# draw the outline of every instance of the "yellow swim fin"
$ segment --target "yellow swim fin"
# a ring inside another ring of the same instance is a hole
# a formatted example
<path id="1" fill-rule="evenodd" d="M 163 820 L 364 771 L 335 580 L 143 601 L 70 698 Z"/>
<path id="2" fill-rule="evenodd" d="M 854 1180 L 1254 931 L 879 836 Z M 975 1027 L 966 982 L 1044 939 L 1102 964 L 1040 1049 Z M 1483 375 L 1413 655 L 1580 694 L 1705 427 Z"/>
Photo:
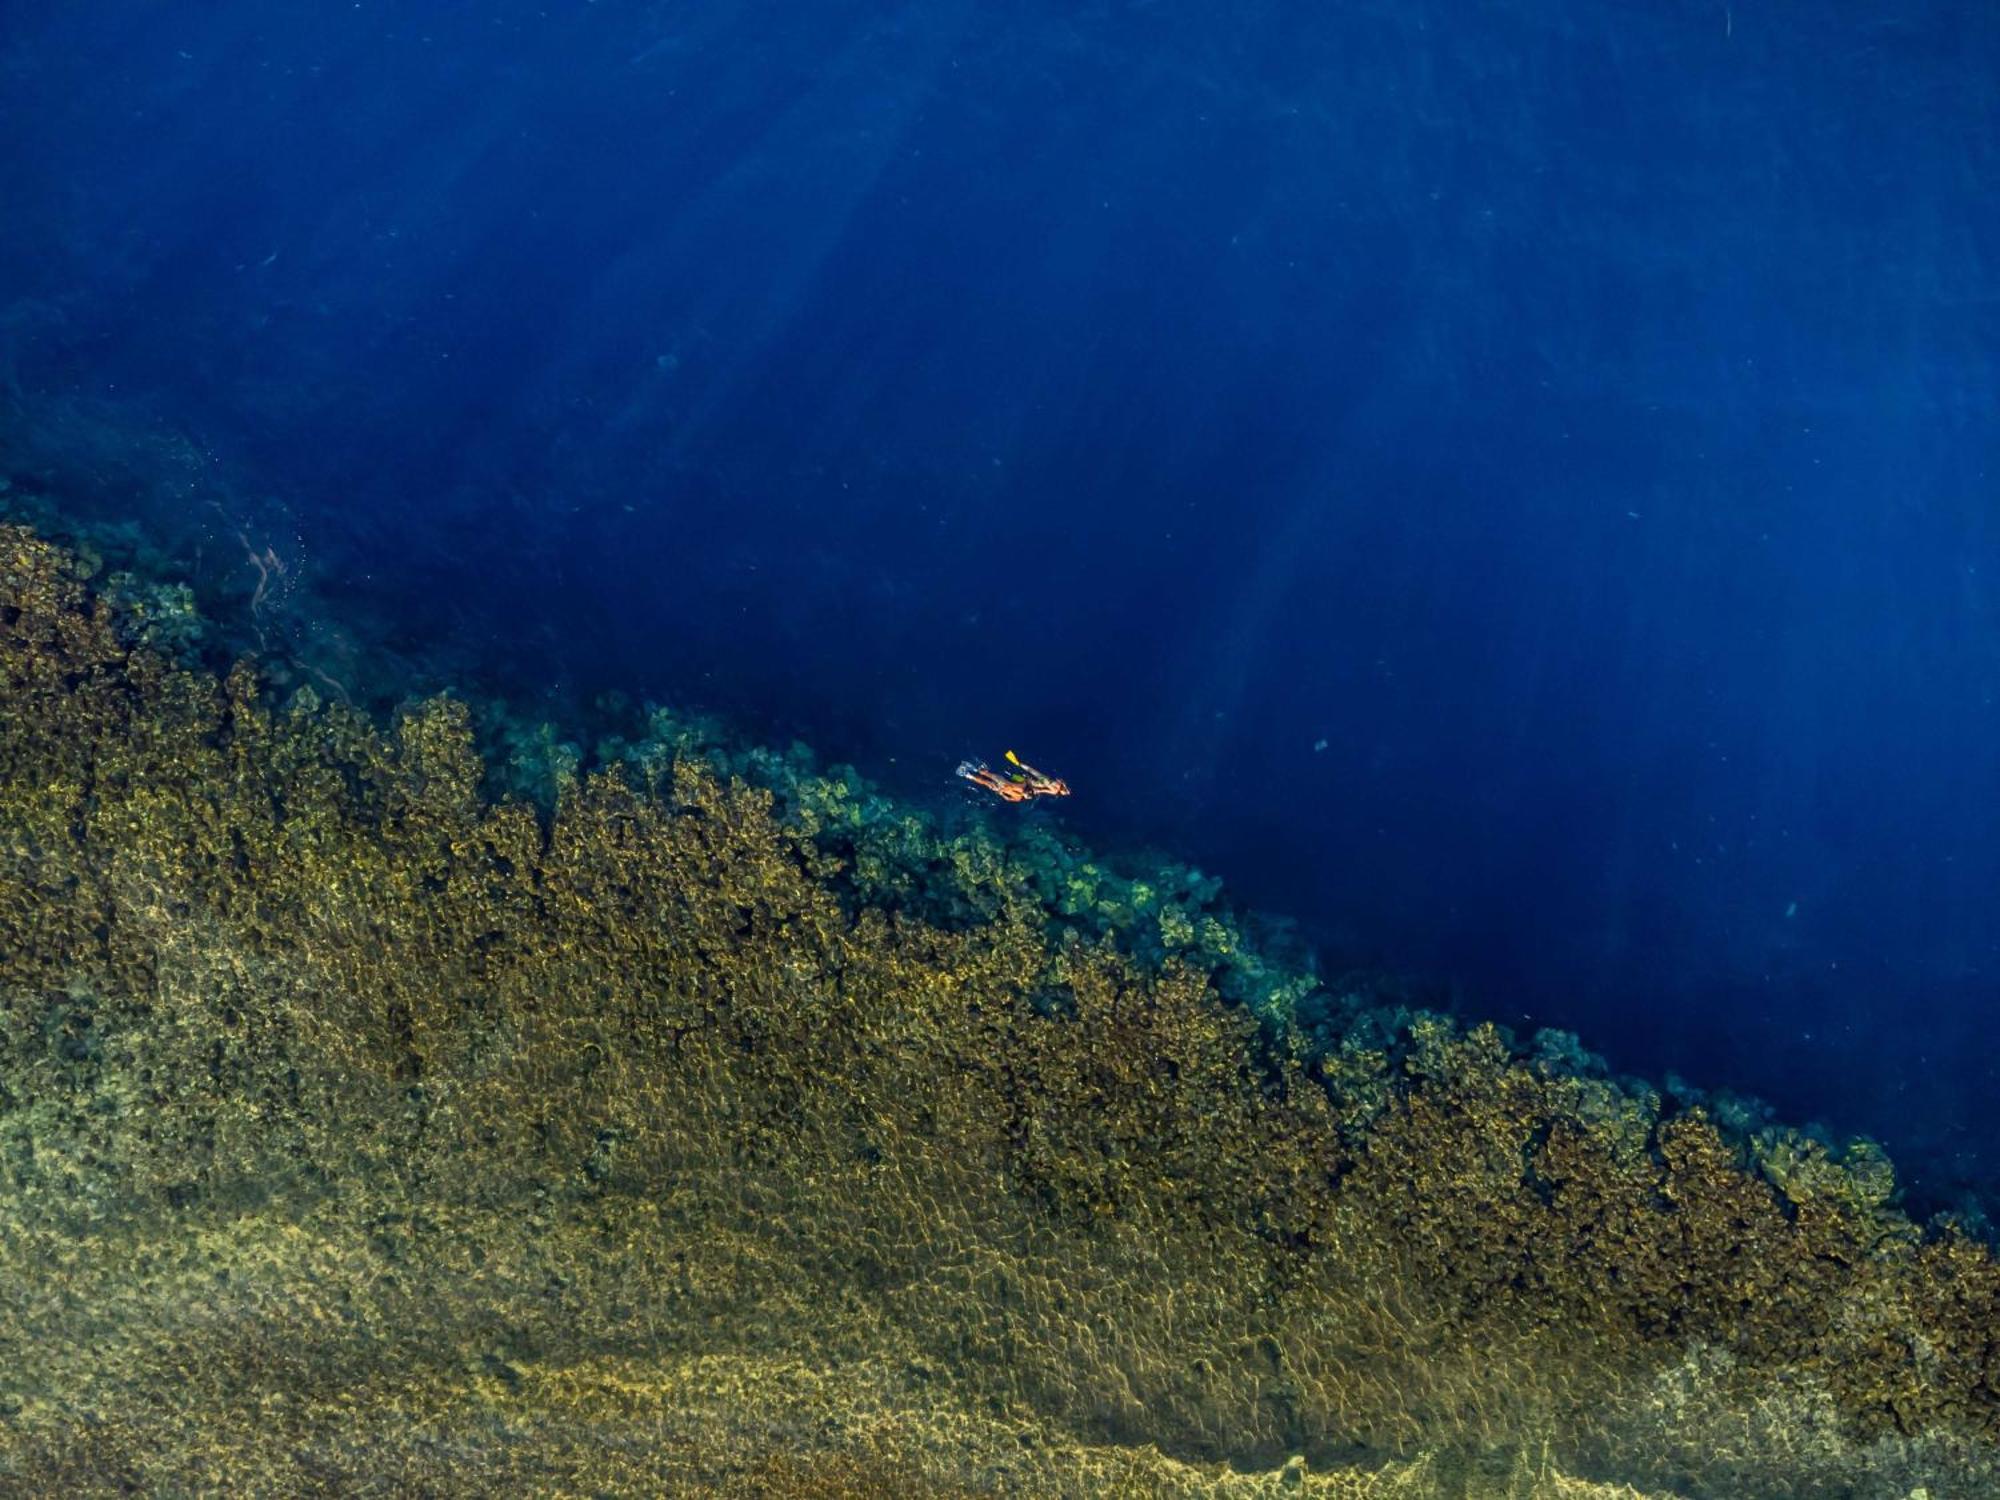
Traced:
<path id="1" fill-rule="evenodd" d="M 1005 752 L 1005 759 L 1009 762 L 1017 766 L 1021 766 L 1022 764 L 1015 752 L 1010 749 Z"/>

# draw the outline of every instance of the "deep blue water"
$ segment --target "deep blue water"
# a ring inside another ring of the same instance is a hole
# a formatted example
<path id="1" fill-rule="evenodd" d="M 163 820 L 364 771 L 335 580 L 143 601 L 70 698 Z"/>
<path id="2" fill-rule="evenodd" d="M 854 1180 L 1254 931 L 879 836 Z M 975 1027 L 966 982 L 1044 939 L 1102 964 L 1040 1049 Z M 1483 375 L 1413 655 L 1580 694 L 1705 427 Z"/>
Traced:
<path id="1" fill-rule="evenodd" d="M 1088 839 L 1184 853 L 1341 951 L 1456 979 L 1468 1013 L 1577 1028 L 1620 1067 L 1737 1088 L 1889 1142 L 1925 1203 L 2000 1174 L 2000 797 L 2000 11 L 1978 0 L 1173 0 L 269 5 L 12 0 L 0 26 L 0 377 L 26 411 L 102 403 L 178 428 L 258 508 L 228 521 L 283 547 L 321 601 L 403 652 L 580 704 L 609 687 L 727 710 L 763 734 L 797 735 L 911 795 L 956 796 L 955 762 L 1013 747 L 1078 789 L 1058 815 Z"/>

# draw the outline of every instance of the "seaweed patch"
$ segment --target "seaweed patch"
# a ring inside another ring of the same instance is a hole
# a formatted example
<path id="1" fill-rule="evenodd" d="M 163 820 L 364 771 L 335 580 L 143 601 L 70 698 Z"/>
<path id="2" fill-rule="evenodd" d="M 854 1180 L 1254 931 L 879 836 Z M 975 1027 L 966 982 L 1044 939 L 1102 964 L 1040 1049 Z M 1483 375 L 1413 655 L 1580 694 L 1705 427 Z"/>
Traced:
<path id="1" fill-rule="evenodd" d="M 304 687 L 281 701 L 253 659 L 220 664 L 182 593 L 91 573 L 73 552 L 18 526 L 0 528 L 0 1413 L 0 1476 L 25 1492 L 298 1493 L 1631 1495 L 1967 1493 L 2000 1482 L 2000 1268 L 1977 1237 L 1900 1213 L 1885 1159 L 1783 1130 L 1727 1134 L 1706 1111 L 1604 1074 L 1555 1036 L 1521 1048 L 1499 1031 L 1330 987 L 1268 955 L 1194 871 L 1134 881 L 1027 831 L 1014 841 L 921 816 L 799 752 L 731 750 L 671 715 L 585 762 L 553 741 L 516 768 L 539 800 L 507 790 L 465 702 L 431 697 L 385 723 Z"/>

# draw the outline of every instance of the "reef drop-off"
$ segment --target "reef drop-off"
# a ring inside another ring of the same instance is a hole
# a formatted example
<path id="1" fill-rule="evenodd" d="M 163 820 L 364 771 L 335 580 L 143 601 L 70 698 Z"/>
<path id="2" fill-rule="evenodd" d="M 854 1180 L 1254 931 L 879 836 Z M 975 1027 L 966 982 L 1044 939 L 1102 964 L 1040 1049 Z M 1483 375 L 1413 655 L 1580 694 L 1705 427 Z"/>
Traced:
<path id="1" fill-rule="evenodd" d="M 1879 1157 L 1838 1160 L 1806 1136 L 1734 1137 L 1695 1109 L 1420 1011 L 1306 1029 L 1227 991 L 1238 935 L 1129 889 L 1107 917 L 1002 841 L 937 825 L 777 756 L 732 759 L 665 730 L 586 773 L 558 769 L 547 807 L 494 792 L 468 707 L 448 697 L 408 704 L 388 725 L 306 688 L 281 700 L 254 660 L 209 664 L 66 546 L 0 527 L 0 1489 L 23 1493 L 1602 1496 L 1965 1495 L 2000 1485 L 2000 1270 L 1981 1241 L 1902 1216 Z"/>

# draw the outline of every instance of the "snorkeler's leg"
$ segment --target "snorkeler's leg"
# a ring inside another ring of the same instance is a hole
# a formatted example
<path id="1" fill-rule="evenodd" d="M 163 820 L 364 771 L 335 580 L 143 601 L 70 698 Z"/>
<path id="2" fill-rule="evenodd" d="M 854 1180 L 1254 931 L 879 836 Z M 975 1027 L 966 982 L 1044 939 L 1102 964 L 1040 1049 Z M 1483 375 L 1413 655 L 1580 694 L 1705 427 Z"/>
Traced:
<path id="1" fill-rule="evenodd" d="M 962 772 L 967 779 L 984 788 L 1005 796 L 1008 784 L 989 768 L 982 764 L 968 772 Z"/>

